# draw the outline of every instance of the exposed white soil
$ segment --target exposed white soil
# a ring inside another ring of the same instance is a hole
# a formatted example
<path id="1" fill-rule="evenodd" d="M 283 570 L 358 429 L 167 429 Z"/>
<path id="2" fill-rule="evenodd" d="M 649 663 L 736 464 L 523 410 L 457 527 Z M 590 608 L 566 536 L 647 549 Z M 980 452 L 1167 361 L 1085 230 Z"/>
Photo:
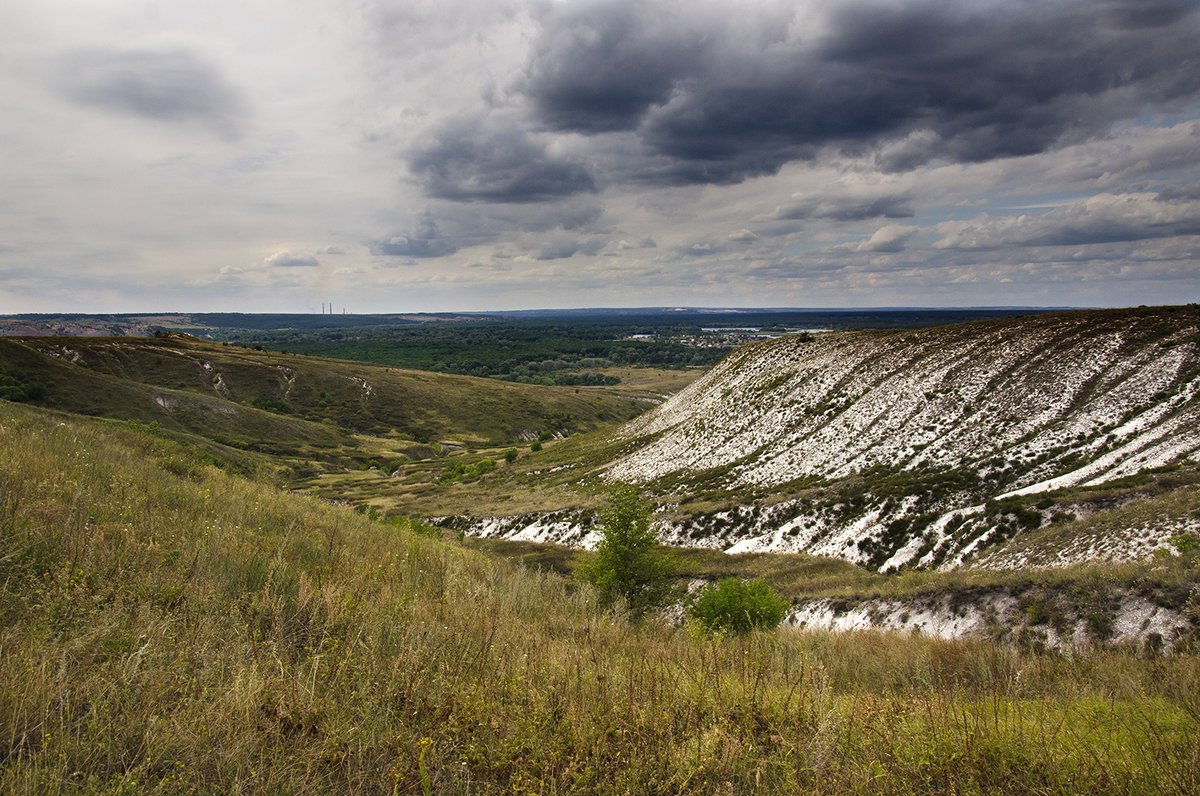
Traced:
<path id="1" fill-rule="evenodd" d="M 689 483 L 703 478 L 706 490 L 751 495 L 738 510 L 675 521 L 662 529 L 668 543 L 722 548 L 731 551 L 800 551 L 830 555 L 886 571 L 914 565 L 956 568 L 1011 538 L 1032 519 L 1004 518 L 990 502 L 1021 498 L 1069 488 L 1097 486 L 1154 469 L 1200 460 L 1200 315 L 1191 307 L 1053 314 L 904 332 L 854 332 L 786 337 L 742 348 L 668 401 L 618 430 L 629 451 L 604 468 L 607 479 L 686 496 Z M 867 492 L 856 505 L 782 503 L 768 509 L 760 504 L 772 490 L 795 491 L 798 484 L 829 485 L 863 473 Z M 1104 544 L 1064 551 L 1063 562 L 1085 559 L 1089 550 L 1108 561 L 1145 557 L 1173 531 L 1167 522 L 1148 540 L 1136 533 L 1116 534 Z M 870 479 L 898 478 L 911 473 L 906 494 L 873 492 Z"/>
<path id="2" fill-rule="evenodd" d="M 355 384 L 358 388 L 360 401 L 365 402 L 372 397 L 374 390 L 373 386 L 364 378 L 353 376 L 349 376 L 349 380 Z"/>
<path id="3" fill-rule="evenodd" d="M 736 464 L 730 486 L 780 484 L 808 474 L 836 479 L 875 464 L 956 466 L 1004 451 L 1008 460 L 1031 458 L 1104 429 L 1133 451 L 1185 423 L 1162 424 L 1168 416 L 1197 420 L 1196 381 L 1175 386 L 1170 398 L 1146 407 L 1148 397 L 1171 388 L 1186 364 L 1196 364 L 1195 334 L 1146 341 L 1143 350 L 1117 355 L 1127 334 L 1124 328 L 1099 329 L 1083 315 L 1063 315 L 900 333 L 829 333 L 807 341 L 786 337 L 742 349 L 660 407 L 622 427 L 621 436 L 631 439 L 661 432 L 662 436 L 610 466 L 611 478 L 638 483 L 685 469 L 699 471 Z M 1200 440 L 1193 434 L 1175 441 L 1177 450 L 1200 449 Z"/>
<path id="4" fill-rule="evenodd" d="M 1194 635 L 1198 628 L 1180 609 L 1161 606 L 1143 596 L 1117 589 L 1114 598 L 1117 606 L 1108 619 L 1110 632 L 1104 636 L 1076 610 L 1067 609 L 1066 614 L 1056 625 L 1032 618 L 1018 598 L 1000 591 L 978 596 L 968 601 L 949 595 L 904 600 L 894 599 L 870 599 L 847 604 L 843 601 L 824 599 L 808 601 L 795 607 L 784 622 L 795 629 L 844 631 L 881 630 L 949 639 L 970 638 L 999 640 L 1067 652 L 1088 652 L 1100 646 L 1113 645 L 1149 646 L 1158 651 L 1168 651 L 1179 641 Z"/>
<path id="5" fill-rule="evenodd" d="M 601 537 L 595 528 L 593 512 L 559 511 L 504 517 L 469 518 L 455 517 L 435 517 L 430 520 L 436 524 L 459 529 L 471 536 L 563 545 L 593 550 Z"/>
<path id="6" fill-rule="evenodd" d="M 1001 570 L 1013 570 L 1031 567 L 1065 567 L 1097 561 L 1123 563 L 1149 559 L 1158 551 L 1175 553 L 1171 540 L 1178 535 L 1200 533 L 1200 518 L 1158 522 L 1093 532 L 1083 531 L 1049 544 L 1023 545 L 1019 539 L 990 551 L 970 563 L 971 568 Z"/>
<path id="7" fill-rule="evenodd" d="M 72 363 L 78 363 L 82 362 L 83 358 L 80 352 L 66 346 L 57 345 L 53 346 L 40 346 L 35 349 L 42 353 Z"/>
<path id="8" fill-rule="evenodd" d="M 983 637 L 986 633 L 989 617 L 994 623 L 999 615 L 1010 616 L 1015 612 L 1016 600 L 1006 595 L 996 595 L 978 604 L 953 606 L 948 596 L 926 601 L 912 602 L 896 600 L 869 600 L 848 608 L 840 608 L 834 600 L 824 599 L 808 602 L 793 610 L 787 619 L 787 624 L 800 629 L 822 629 L 840 631 L 873 629 L 897 631 L 943 638 Z"/>

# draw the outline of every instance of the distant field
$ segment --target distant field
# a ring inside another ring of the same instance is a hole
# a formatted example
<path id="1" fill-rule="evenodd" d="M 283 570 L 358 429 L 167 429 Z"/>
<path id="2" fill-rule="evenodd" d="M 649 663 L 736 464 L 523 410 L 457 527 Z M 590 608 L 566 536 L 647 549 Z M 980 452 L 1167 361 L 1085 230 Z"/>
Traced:
<path id="1" fill-rule="evenodd" d="M 213 313 L 138 315 L 22 315 L 0 320 L 0 335 L 149 335 L 156 329 L 171 329 L 237 345 L 447 373 L 500 378 L 523 383 L 578 387 L 614 384 L 612 369 L 632 366 L 676 369 L 712 366 L 735 348 L 766 336 L 813 329 L 886 329 L 919 328 L 1043 311 L 1024 308 L 810 310 L 717 309 L 554 310 L 482 314 L 463 313 L 363 315 L 264 314 Z"/>

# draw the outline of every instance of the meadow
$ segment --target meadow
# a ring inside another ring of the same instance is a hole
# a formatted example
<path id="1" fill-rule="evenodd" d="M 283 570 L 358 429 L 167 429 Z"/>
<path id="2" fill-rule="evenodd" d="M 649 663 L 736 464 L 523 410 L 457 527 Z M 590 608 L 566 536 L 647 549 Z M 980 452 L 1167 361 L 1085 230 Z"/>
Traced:
<path id="1" fill-rule="evenodd" d="M 1184 648 L 1164 657 L 1103 649 L 1087 657 L 1023 653 L 1009 646 L 870 633 L 833 634 L 778 631 L 726 637 L 659 621 L 638 625 L 600 607 L 589 589 L 566 577 L 493 558 L 432 534 L 422 522 L 372 520 L 367 514 L 282 490 L 268 475 L 238 475 L 214 466 L 190 446 L 141 428 L 0 402 L 0 690 L 0 790 L 10 793 L 473 793 L 1193 793 L 1200 779 L 1200 655 Z"/>

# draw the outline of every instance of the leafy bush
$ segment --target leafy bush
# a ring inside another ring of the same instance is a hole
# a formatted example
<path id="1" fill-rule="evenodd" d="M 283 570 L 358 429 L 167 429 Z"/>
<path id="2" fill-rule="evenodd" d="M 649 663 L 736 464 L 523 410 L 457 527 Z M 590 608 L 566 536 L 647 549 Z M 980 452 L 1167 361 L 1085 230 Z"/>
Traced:
<path id="1" fill-rule="evenodd" d="M 624 599 L 633 617 L 640 618 L 647 611 L 668 601 L 675 591 L 674 577 L 675 567 L 672 555 L 659 547 L 657 536 L 651 528 L 650 508 L 634 490 L 626 488 L 615 491 L 609 505 L 600 515 L 602 539 L 593 555 L 578 567 L 579 577 L 595 586 L 604 602 L 610 604 Z"/>
<path id="2" fill-rule="evenodd" d="M 262 410 L 282 414 L 288 414 L 292 413 L 292 408 L 289 403 L 281 399 L 275 398 L 257 397 L 252 402 L 252 407 Z"/>
<path id="3" fill-rule="evenodd" d="M 782 598 L 762 579 L 746 581 L 733 576 L 702 587 L 692 596 L 689 607 L 689 614 L 708 630 L 741 633 L 756 629 L 768 630 L 776 627 L 786 615 L 789 604 Z"/>
<path id="4" fill-rule="evenodd" d="M 1170 544 L 1174 547 L 1185 567 L 1194 567 L 1200 560 L 1200 535 L 1193 533 L 1185 533 L 1173 536 L 1169 540 Z"/>
<path id="5" fill-rule="evenodd" d="M 438 479 L 440 483 L 446 484 L 458 481 L 471 481 L 495 470 L 497 465 L 496 461 L 492 459 L 483 459 L 473 464 L 468 466 L 459 461 L 454 461 L 446 468 Z"/>
<path id="6" fill-rule="evenodd" d="M 138 431 L 157 436 L 161 433 L 161 424 L 156 420 L 147 424 L 138 419 L 131 419 L 127 421 L 127 427 L 134 431 Z M 224 443 L 228 445 L 233 443 Z"/>
<path id="7" fill-rule="evenodd" d="M 18 402 L 32 402 L 41 400 L 46 395 L 46 387 L 37 376 L 25 373 L 16 372 L 12 373 L 0 373 L 0 399 Z"/>

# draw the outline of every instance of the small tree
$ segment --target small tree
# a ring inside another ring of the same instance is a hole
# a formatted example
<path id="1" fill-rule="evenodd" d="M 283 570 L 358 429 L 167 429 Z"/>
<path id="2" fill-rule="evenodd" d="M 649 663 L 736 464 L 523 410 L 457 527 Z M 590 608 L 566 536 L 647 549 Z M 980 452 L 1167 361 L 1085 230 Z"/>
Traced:
<path id="1" fill-rule="evenodd" d="M 640 619 L 648 610 L 666 602 L 675 592 L 673 556 L 658 546 L 658 539 L 651 527 L 651 511 L 635 490 L 624 488 L 615 490 L 608 506 L 600 513 L 600 528 L 603 537 L 593 554 L 578 569 L 579 577 L 595 586 L 604 602 L 609 605 L 619 599 L 624 600 L 633 616 Z"/>
<path id="2" fill-rule="evenodd" d="M 743 633 L 755 629 L 774 629 L 786 615 L 789 605 L 764 580 L 758 579 L 748 582 L 735 577 L 729 577 L 703 587 L 696 591 L 690 601 L 689 614 L 708 630 L 736 633 Z"/>

